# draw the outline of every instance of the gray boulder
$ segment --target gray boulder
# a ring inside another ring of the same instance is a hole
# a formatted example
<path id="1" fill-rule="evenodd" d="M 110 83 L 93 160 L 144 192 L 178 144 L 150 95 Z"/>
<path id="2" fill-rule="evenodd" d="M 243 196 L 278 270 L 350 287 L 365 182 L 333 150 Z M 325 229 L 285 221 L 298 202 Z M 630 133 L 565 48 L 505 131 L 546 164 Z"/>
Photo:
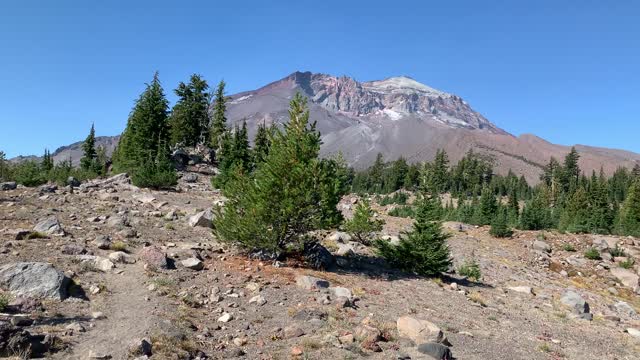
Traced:
<path id="1" fill-rule="evenodd" d="M 69 176 L 66 182 L 67 184 L 68 185 L 72 187 L 78 187 L 82 184 L 81 183 L 79 180 L 72 176 Z"/>
<path id="2" fill-rule="evenodd" d="M 42 233 L 48 235 L 57 236 L 61 236 L 66 235 L 62 227 L 57 218 L 52 216 L 41 221 L 35 226 L 33 230 L 39 233 Z"/>
<path id="3" fill-rule="evenodd" d="M 425 354 L 429 356 L 434 359 L 441 360 L 449 360 L 454 359 L 452 355 L 451 351 L 448 347 L 438 343 L 431 342 L 427 343 L 421 344 L 416 348 L 420 353 Z"/>
<path id="4" fill-rule="evenodd" d="M 182 176 L 182 180 L 187 183 L 195 183 L 198 179 L 198 178 L 197 174 L 191 173 L 186 173 Z"/>
<path id="5" fill-rule="evenodd" d="M 189 218 L 188 223 L 191 227 L 197 227 L 195 226 L 213 228 L 213 221 L 214 215 L 211 209 L 206 210 L 198 213 L 194 215 Z"/>
<path id="6" fill-rule="evenodd" d="M 322 279 L 311 276 L 301 275 L 296 278 L 296 282 L 297 286 L 303 289 L 307 290 L 322 289 L 329 288 L 330 284 L 327 280 Z"/>
<path id="7" fill-rule="evenodd" d="M 6 264 L 0 267 L 0 286 L 8 289 L 14 295 L 35 298 L 47 298 L 59 300 L 63 300 L 68 296 L 67 291 L 70 281 L 62 272 L 54 268 L 51 264 L 36 262 L 20 262 Z"/>
<path id="8" fill-rule="evenodd" d="M 537 240 L 533 242 L 533 248 L 536 252 L 537 251 L 545 253 L 550 253 L 551 251 L 551 246 L 545 242 L 543 241 Z"/>
<path id="9" fill-rule="evenodd" d="M 3 182 L 5 183 L 0 183 L 0 191 L 2 191 L 15 190 L 17 187 L 17 183 L 15 182 Z"/>
<path id="10" fill-rule="evenodd" d="M 200 260 L 194 257 L 183 260 L 181 263 L 185 268 L 187 268 L 198 271 L 203 269 L 204 267 L 204 263 Z"/>
<path id="11" fill-rule="evenodd" d="M 319 243 L 315 242 L 309 242 L 304 244 L 303 255 L 305 262 L 312 268 L 317 270 L 322 269 L 327 269 L 331 267 L 334 263 L 335 259 L 331 253 L 323 246 Z"/>
<path id="12" fill-rule="evenodd" d="M 568 308 L 575 314 L 580 315 L 585 318 L 588 318 L 589 316 L 584 314 L 589 314 L 590 312 L 589 304 L 583 299 L 581 295 L 574 291 L 568 289 L 562 296 L 560 300 L 561 303 Z"/>

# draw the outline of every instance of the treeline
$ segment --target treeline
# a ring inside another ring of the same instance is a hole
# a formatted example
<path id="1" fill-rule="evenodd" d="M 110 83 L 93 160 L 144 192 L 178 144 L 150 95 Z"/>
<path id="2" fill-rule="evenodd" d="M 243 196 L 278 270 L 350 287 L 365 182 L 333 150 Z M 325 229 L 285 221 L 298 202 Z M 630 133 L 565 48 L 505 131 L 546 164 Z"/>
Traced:
<path id="1" fill-rule="evenodd" d="M 75 167 L 69 159 L 55 163 L 49 150 L 45 149 L 41 161 L 29 160 L 12 164 L 8 162 L 4 152 L 0 151 L 0 181 L 14 181 L 25 186 L 38 186 L 50 182 L 54 182 L 64 186 L 72 178 L 81 181 L 105 175 L 107 171 L 109 160 L 104 147 L 96 147 L 94 126 L 92 125 L 90 132 L 82 146 L 84 154 L 80 161 L 80 167 Z"/>
<path id="2" fill-rule="evenodd" d="M 478 225 L 492 225 L 497 233 L 509 236 L 511 227 L 528 230 L 556 229 L 568 232 L 631 235 L 640 236 L 640 166 L 636 165 L 633 169 L 620 168 L 608 179 L 601 170 L 599 174 L 593 173 L 588 177 L 578 168 L 579 154 L 573 147 L 562 163 L 551 157 L 540 178 L 540 183 L 533 187 L 529 185 L 523 176 L 518 177 L 510 170 L 506 176 L 496 175 L 489 160 L 470 152 L 457 163 L 451 167 L 445 150 L 439 150 L 432 162 L 421 164 L 409 164 L 402 158 L 386 164 L 380 154 L 373 166 L 366 170 L 355 174 L 352 183 L 353 192 L 385 194 L 402 189 L 411 191 L 418 190 L 435 195 L 449 194 L 450 198 L 439 210 L 441 219 L 458 221 Z M 391 215 L 402 216 L 412 216 L 414 212 L 409 206 L 400 204 Z"/>

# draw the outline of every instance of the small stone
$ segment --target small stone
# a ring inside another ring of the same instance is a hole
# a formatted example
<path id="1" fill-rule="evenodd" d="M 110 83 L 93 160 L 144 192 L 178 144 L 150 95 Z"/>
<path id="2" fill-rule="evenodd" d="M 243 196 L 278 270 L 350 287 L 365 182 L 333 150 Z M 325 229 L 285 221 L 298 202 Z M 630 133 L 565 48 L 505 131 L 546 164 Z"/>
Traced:
<path id="1" fill-rule="evenodd" d="M 93 312 L 92 314 L 92 318 L 96 320 L 99 320 L 104 319 L 107 317 L 101 312 Z"/>
<path id="2" fill-rule="evenodd" d="M 99 249 L 106 250 L 110 249 L 111 243 L 111 239 L 109 236 L 105 235 L 99 235 L 93 242 L 95 246 Z"/>
<path id="3" fill-rule="evenodd" d="M 640 339 L 640 330 L 633 328 L 627 328 L 626 331 L 632 336 Z"/>
<path id="4" fill-rule="evenodd" d="M 237 337 L 239 338 L 234 338 L 233 341 L 234 344 L 239 347 L 246 345 L 248 341 L 247 340 L 246 338 L 242 337 L 243 338 Z"/>
<path id="5" fill-rule="evenodd" d="M 296 282 L 297 286 L 303 289 L 308 290 L 321 289 L 325 288 L 329 288 L 330 284 L 329 282 L 323 279 L 318 278 L 304 275 L 296 276 Z"/>
<path id="6" fill-rule="evenodd" d="M 517 286 L 513 287 L 509 287 L 508 289 L 515 292 L 532 295 L 534 294 L 532 288 L 527 286 Z"/>
<path id="7" fill-rule="evenodd" d="M 305 335 L 305 332 L 300 328 L 295 325 L 291 325 L 289 326 L 284 328 L 284 336 L 287 340 L 288 339 L 299 337 Z"/>
<path id="8" fill-rule="evenodd" d="M 190 217 L 188 221 L 189 226 L 194 227 L 202 227 L 213 228 L 213 221 L 214 215 L 211 209 L 206 210 L 198 213 Z"/>
<path id="9" fill-rule="evenodd" d="M 354 335 L 352 334 L 345 334 L 347 335 L 340 336 L 338 339 L 341 344 L 346 344 L 344 345 L 352 344 L 355 340 Z"/>
<path id="10" fill-rule="evenodd" d="M 221 322 L 226 323 L 232 320 L 233 320 L 233 315 L 229 313 L 225 313 L 216 320 L 219 322 Z"/>
<path id="11" fill-rule="evenodd" d="M 138 356 L 138 355 L 145 356 L 152 356 L 152 345 L 150 339 L 146 338 L 142 339 L 138 339 L 133 341 L 129 348 L 131 355 Z"/>
<path id="12" fill-rule="evenodd" d="M 266 304 L 267 302 L 267 300 L 261 295 L 257 295 L 253 297 L 249 300 L 250 305 L 252 303 L 254 303 L 259 306 L 262 306 Z"/>
<path id="13" fill-rule="evenodd" d="M 576 292 L 571 290 L 567 290 L 563 295 L 560 300 L 562 304 L 563 304 L 572 310 L 576 314 L 582 314 L 589 313 L 589 304 Z"/>
<path id="14" fill-rule="evenodd" d="M 304 353 L 302 347 L 298 346 L 294 346 L 291 350 L 290 355 L 296 357 L 296 356 L 300 356 Z"/>
<path id="15" fill-rule="evenodd" d="M 200 260 L 196 258 L 191 258 L 184 260 L 181 262 L 184 267 L 194 270 L 198 271 L 203 269 L 204 267 L 204 263 Z"/>

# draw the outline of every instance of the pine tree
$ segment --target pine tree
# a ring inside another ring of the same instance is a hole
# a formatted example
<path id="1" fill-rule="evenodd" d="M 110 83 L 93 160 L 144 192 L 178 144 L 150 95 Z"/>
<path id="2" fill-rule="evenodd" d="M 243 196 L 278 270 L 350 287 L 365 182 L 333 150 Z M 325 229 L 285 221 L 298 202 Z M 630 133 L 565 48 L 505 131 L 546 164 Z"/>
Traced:
<path id="1" fill-rule="evenodd" d="M 485 187 L 482 191 L 478 206 L 476 207 L 474 216 L 473 223 L 477 225 L 486 225 L 490 224 L 496 213 L 498 206 L 495 195 L 492 192 L 489 187 Z"/>
<path id="2" fill-rule="evenodd" d="M 344 226 L 345 230 L 353 236 L 360 242 L 367 245 L 371 242 L 371 234 L 382 230 L 384 222 L 385 221 L 375 218 L 375 213 L 366 199 L 362 199 L 357 205 L 355 209 L 353 218 L 345 222 Z"/>
<path id="3" fill-rule="evenodd" d="M 426 180 L 425 189 L 434 194 L 438 194 L 443 192 L 446 190 L 449 177 L 448 169 L 449 163 L 447 154 L 443 149 L 438 149 L 435 156 L 433 163 L 428 169 L 428 174 L 425 176 Z"/>
<path id="4" fill-rule="evenodd" d="M 89 134 L 85 140 L 82 146 L 83 152 L 83 156 L 80 161 L 81 168 L 85 170 L 95 170 L 96 166 L 95 165 L 95 161 L 97 157 L 95 146 L 95 133 L 94 124 L 92 124 Z"/>
<path id="5" fill-rule="evenodd" d="M 420 201 L 417 209 L 412 231 L 401 234 L 399 245 L 395 245 L 383 240 L 376 240 L 375 245 L 378 253 L 392 265 L 402 270 L 416 273 L 423 276 L 438 276 L 443 272 L 447 271 L 451 265 L 450 255 L 446 240 L 449 236 L 442 231 L 441 223 L 434 216 L 436 209 L 440 207 L 439 200 L 434 197 L 429 197 Z"/>
<path id="6" fill-rule="evenodd" d="M 223 209 L 216 209 L 215 233 L 221 240 L 234 243 L 251 250 L 266 250 L 278 254 L 288 251 L 291 246 L 300 244 L 303 235 L 316 228 L 322 221 L 323 212 L 319 205 L 322 200 L 319 162 L 320 136 L 315 129 L 315 123 L 310 124 L 305 98 L 298 94 L 291 100 L 289 113 L 290 119 L 282 131 L 276 128 L 270 150 L 264 162 L 260 163 L 252 175 L 236 170 L 222 192 L 228 199 Z"/>
<path id="7" fill-rule="evenodd" d="M 44 172 L 48 172 L 52 170 L 54 166 L 54 162 L 52 157 L 48 149 L 45 149 L 44 152 L 43 159 L 41 163 L 41 167 Z"/>
<path id="8" fill-rule="evenodd" d="M 376 159 L 374 163 L 369 170 L 369 183 L 366 190 L 376 193 L 381 193 L 383 186 L 383 176 L 386 165 L 382 154 L 378 152 Z"/>
<path id="9" fill-rule="evenodd" d="M 614 216 L 610 205 L 607 185 L 604 173 L 601 168 L 600 176 L 597 179 L 595 176 L 592 178 L 588 194 L 589 209 L 587 223 L 588 232 L 604 234 L 610 233 Z"/>
<path id="10" fill-rule="evenodd" d="M 264 124 L 259 125 L 254 139 L 254 145 L 252 150 L 253 158 L 253 163 L 258 164 L 264 161 L 269 151 L 271 140 L 272 132 L 273 134 L 272 128 L 267 128 L 265 122 Z"/>
<path id="11" fill-rule="evenodd" d="M 333 228 L 337 227 L 342 223 L 343 219 L 342 213 L 338 208 L 338 204 L 343 195 L 347 194 L 350 184 L 350 173 L 342 154 L 338 153 L 335 157 L 320 160 L 320 176 L 319 180 L 320 203 L 321 216 L 316 226 L 319 228 Z"/>
<path id="12" fill-rule="evenodd" d="M 559 224 L 559 229 L 562 231 L 568 231 L 574 233 L 581 233 L 588 232 L 589 226 L 588 227 L 589 213 L 589 204 L 586 191 L 580 186 L 573 194 L 571 194 L 561 216 Z"/>
<path id="13" fill-rule="evenodd" d="M 539 190 L 532 200 L 528 201 L 523 208 L 520 218 L 520 228 L 524 230 L 543 230 L 553 226 L 552 214 L 548 205 L 548 199 L 545 193 L 545 191 Z"/>
<path id="14" fill-rule="evenodd" d="M 233 132 L 228 131 L 222 135 L 220 146 L 218 153 L 220 161 L 218 167 L 220 174 L 214 178 L 214 186 L 222 189 L 230 178 L 232 173 L 239 171 L 245 173 L 250 172 L 251 162 L 251 157 L 248 140 L 248 134 L 245 122 L 242 127 L 235 126 Z"/>
<path id="15" fill-rule="evenodd" d="M 627 192 L 627 196 L 620 209 L 617 222 L 617 233 L 621 235 L 629 235 L 637 237 L 640 237 L 640 180 L 636 179 L 631 185 Z"/>
<path id="16" fill-rule="evenodd" d="M 575 147 L 572 147 L 570 151 L 566 156 L 564 161 L 562 175 L 562 183 L 564 191 L 570 193 L 575 190 L 578 184 L 580 176 L 580 169 L 578 163 L 580 157 Z"/>
<path id="17" fill-rule="evenodd" d="M 509 193 L 507 215 L 508 213 L 508 223 L 512 226 L 517 225 L 519 218 L 519 213 L 520 211 L 518 198 L 517 191 L 514 187 Z"/>
<path id="18" fill-rule="evenodd" d="M 226 117 L 226 105 L 225 88 L 226 84 L 223 80 L 219 82 L 214 95 L 214 105 L 212 121 L 210 131 L 210 146 L 216 151 L 218 151 L 222 145 L 222 140 L 223 134 L 227 132 Z M 220 162 L 219 156 L 216 156 Z"/>
<path id="19" fill-rule="evenodd" d="M 181 144 L 185 146 L 194 146 L 203 142 L 208 135 L 209 119 L 208 107 L 210 100 L 210 95 L 207 91 L 209 87 L 206 81 L 199 74 L 193 74 L 188 84 L 180 82 L 178 86 L 174 91 L 179 98 L 172 110 L 169 120 L 171 144 Z"/>
<path id="20" fill-rule="evenodd" d="M 1 151 L 0 152 L 0 181 L 9 181 L 11 177 L 10 168 L 8 161 L 7 161 L 5 152 Z"/>
<path id="21" fill-rule="evenodd" d="M 500 238 L 512 237 L 513 233 L 512 229 L 508 226 L 508 212 L 507 208 L 501 207 L 494 218 L 491 223 L 491 227 L 489 232 L 492 236 Z"/>
<path id="22" fill-rule="evenodd" d="M 169 166 L 169 136 L 167 124 L 168 114 L 168 102 L 165 97 L 157 72 L 156 72 L 151 83 L 147 85 L 145 90 L 138 99 L 129 117 L 127 125 L 122 135 L 118 146 L 113 156 L 113 163 L 115 172 L 130 172 L 135 185 L 138 178 L 146 184 L 152 184 L 156 187 L 171 186 L 175 181 L 175 170 Z M 156 181 L 148 181 L 143 179 L 168 180 L 165 184 L 161 184 Z M 155 171 L 162 172 L 162 174 L 151 174 Z M 135 173 L 141 171 L 140 177 Z"/>

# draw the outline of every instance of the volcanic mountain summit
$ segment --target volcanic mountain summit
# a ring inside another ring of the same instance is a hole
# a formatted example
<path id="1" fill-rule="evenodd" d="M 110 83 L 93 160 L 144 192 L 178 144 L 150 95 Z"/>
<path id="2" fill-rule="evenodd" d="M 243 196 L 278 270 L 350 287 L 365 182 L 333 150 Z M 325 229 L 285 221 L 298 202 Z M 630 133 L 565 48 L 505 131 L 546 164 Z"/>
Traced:
<path id="1" fill-rule="evenodd" d="M 375 81 L 361 82 L 345 76 L 339 77 L 308 72 L 295 72 L 286 77 L 256 90 L 232 95 L 228 108 L 228 118 L 233 124 L 246 120 L 252 135 L 258 124 L 282 123 L 288 120 L 288 102 L 297 91 L 308 97 L 311 117 L 322 134 L 323 154 L 328 155 L 341 151 L 349 163 L 357 168 L 363 168 L 371 164 L 379 152 L 389 161 L 402 156 L 411 162 L 431 160 L 439 148 L 445 149 L 454 163 L 470 150 L 483 155 L 493 161 L 496 171 L 503 173 L 511 169 L 518 174 L 524 174 L 528 181 L 536 183 L 543 165 L 553 156 L 560 159 L 569 151 L 569 147 L 552 144 L 533 135 L 514 136 L 493 124 L 458 96 L 435 89 L 404 76 Z M 631 166 L 640 159 L 639 154 L 618 150 L 579 146 L 576 147 L 581 155 L 581 167 L 588 173 L 603 167 L 609 173 L 619 166 Z"/>

